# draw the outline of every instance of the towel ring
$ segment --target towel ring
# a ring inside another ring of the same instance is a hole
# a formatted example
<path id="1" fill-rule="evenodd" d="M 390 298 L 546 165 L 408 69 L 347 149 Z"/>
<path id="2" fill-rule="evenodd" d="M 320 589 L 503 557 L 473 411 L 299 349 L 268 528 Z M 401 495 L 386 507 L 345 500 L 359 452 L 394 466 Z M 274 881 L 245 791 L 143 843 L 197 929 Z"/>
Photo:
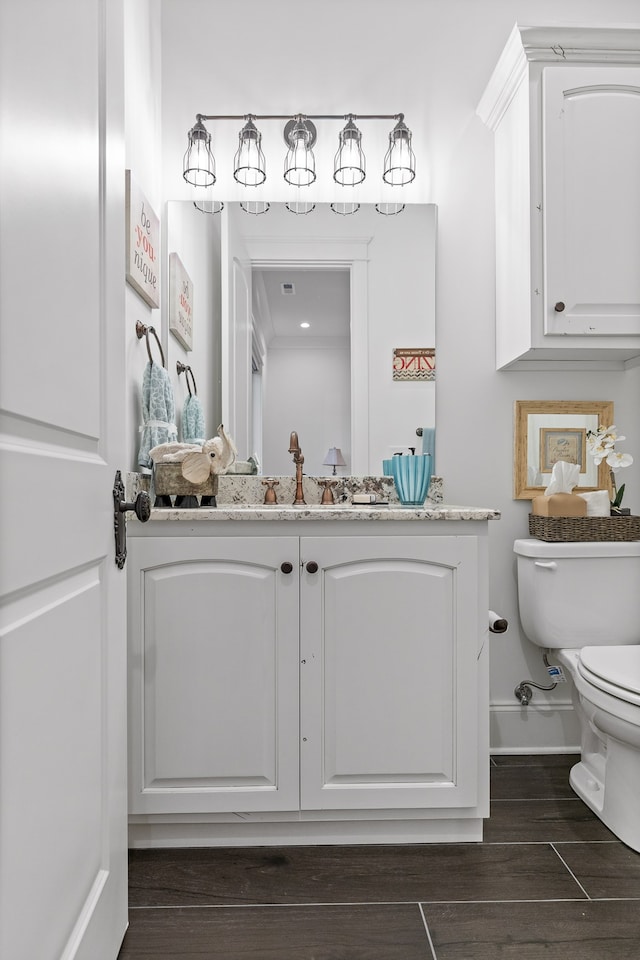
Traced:
<path id="1" fill-rule="evenodd" d="M 179 361 L 176 361 L 176 367 L 178 375 L 184 372 L 187 386 L 189 392 L 189 396 L 197 396 L 197 388 L 195 378 L 192 370 L 190 366 L 186 365 Z M 189 381 L 189 375 L 191 375 L 191 379 L 193 384 L 193 393 Z"/>
<path id="2" fill-rule="evenodd" d="M 163 368 L 165 365 L 165 360 L 164 355 L 160 341 L 154 327 L 150 325 L 148 326 L 138 321 L 136 323 L 136 333 L 139 340 L 144 336 L 146 337 L 146 341 L 147 351 L 150 363 L 153 364 L 153 358 L 151 352 L 149 340 L 149 333 L 153 334 L 156 340 L 160 353 Z"/>

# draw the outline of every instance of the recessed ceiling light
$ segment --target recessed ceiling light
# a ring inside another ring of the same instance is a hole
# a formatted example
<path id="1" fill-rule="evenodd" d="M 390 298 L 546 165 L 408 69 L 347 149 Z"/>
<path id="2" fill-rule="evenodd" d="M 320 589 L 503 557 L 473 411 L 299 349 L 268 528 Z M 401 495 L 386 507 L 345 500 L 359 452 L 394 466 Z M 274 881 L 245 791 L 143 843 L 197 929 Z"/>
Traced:
<path id="1" fill-rule="evenodd" d="M 305 329 L 310 327 L 310 323 L 308 322 L 301 322 L 300 325 L 300 327 Z"/>

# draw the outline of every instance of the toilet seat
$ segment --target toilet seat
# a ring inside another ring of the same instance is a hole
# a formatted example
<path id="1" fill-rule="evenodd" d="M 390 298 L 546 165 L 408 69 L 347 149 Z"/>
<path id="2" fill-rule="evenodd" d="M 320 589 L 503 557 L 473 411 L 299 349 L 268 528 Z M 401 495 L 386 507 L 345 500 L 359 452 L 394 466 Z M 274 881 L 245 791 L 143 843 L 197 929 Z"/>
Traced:
<path id="1" fill-rule="evenodd" d="M 583 679 L 594 687 L 627 703 L 640 706 L 640 645 L 631 645 L 627 646 L 612 646 L 608 647 L 598 646 L 581 648 L 577 664 L 578 672 Z"/>

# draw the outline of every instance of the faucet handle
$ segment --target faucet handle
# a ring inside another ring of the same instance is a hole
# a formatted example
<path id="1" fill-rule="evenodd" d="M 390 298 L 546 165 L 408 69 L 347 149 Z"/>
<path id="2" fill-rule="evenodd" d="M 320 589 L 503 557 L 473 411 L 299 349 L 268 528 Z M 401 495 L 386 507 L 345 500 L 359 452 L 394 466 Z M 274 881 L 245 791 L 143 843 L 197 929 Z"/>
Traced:
<path id="1" fill-rule="evenodd" d="M 279 485 L 279 481 L 273 478 L 269 478 L 262 480 L 262 484 L 267 487 L 264 498 L 264 504 L 277 504 L 277 497 L 275 489 L 275 486 Z"/>
<path id="2" fill-rule="evenodd" d="M 322 493 L 321 504 L 325 505 L 329 504 L 330 505 L 335 503 L 335 501 L 332 488 L 336 486 L 338 482 L 337 480 L 327 479 L 319 479 L 318 483 L 324 488 Z"/>

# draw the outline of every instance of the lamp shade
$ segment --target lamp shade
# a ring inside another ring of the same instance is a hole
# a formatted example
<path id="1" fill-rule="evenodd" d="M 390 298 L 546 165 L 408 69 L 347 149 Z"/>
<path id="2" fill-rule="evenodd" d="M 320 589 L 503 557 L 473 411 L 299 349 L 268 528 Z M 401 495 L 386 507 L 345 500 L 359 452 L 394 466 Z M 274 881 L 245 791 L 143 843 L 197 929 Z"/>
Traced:
<path id="1" fill-rule="evenodd" d="M 365 178 L 365 158 L 361 146 L 362 134 L 355 124 L 353 116 L 349 116 L 347 123 L 339 136 L 339 148 L 334 159 L 334 180 L 338 183 L 345 186 L 354 186 L 362 182 Z"/>
<path id="2" fill-rule="evenodd" d="M 315 126 L 305 121 L 305 117 L 299 116 L 292 122 L 291 130 L 285 128 L 287 140 L 289 147 L 285 160 L 284 178 L 289 183 L 296 186 L 308 186 L 316 180 L 315 165 L 315 159 L 312 148 L 312 144 L 315 140 Z"/>
<path id="3" fill-rule="evenodd" d="M 188 147 L 183 160 L 183 178 L 192 185 L 206 187 L 211 186 L 216 182 L 215 160 L 211 151 L 211 136 L 199 117 L 188 135 Z"/>
<path id="4" fill-rule="evenodd" d="M 404 185 L 410 183 L 415 177 L 415 156 L 411 146 L 412 133 L 404 123 L 402 115 L 389 135 L 389 147 L 384 161 L 383 180 L 387 183 L 393 185 Z"/>
<path id="5" fill-rule="evenodd" d="M 323 461 L 323 465 L 332 466 L 333 468 L 333 475 L 336 475 L 336 466 L 346 466 L 346 464 L 340 448 L 334 447 L 330 447 Z"/>
<path id="6" fill-rule="evenodd" d="M 245 125 L 239 134 L 239 147 L 234 159 L 234 170 L 233 174 L 236 181 L 246 186 L 258 186 L 266 180 L 266 168 L 265 159 L 261 146 L 262 137 L 249 115 Z"/>

